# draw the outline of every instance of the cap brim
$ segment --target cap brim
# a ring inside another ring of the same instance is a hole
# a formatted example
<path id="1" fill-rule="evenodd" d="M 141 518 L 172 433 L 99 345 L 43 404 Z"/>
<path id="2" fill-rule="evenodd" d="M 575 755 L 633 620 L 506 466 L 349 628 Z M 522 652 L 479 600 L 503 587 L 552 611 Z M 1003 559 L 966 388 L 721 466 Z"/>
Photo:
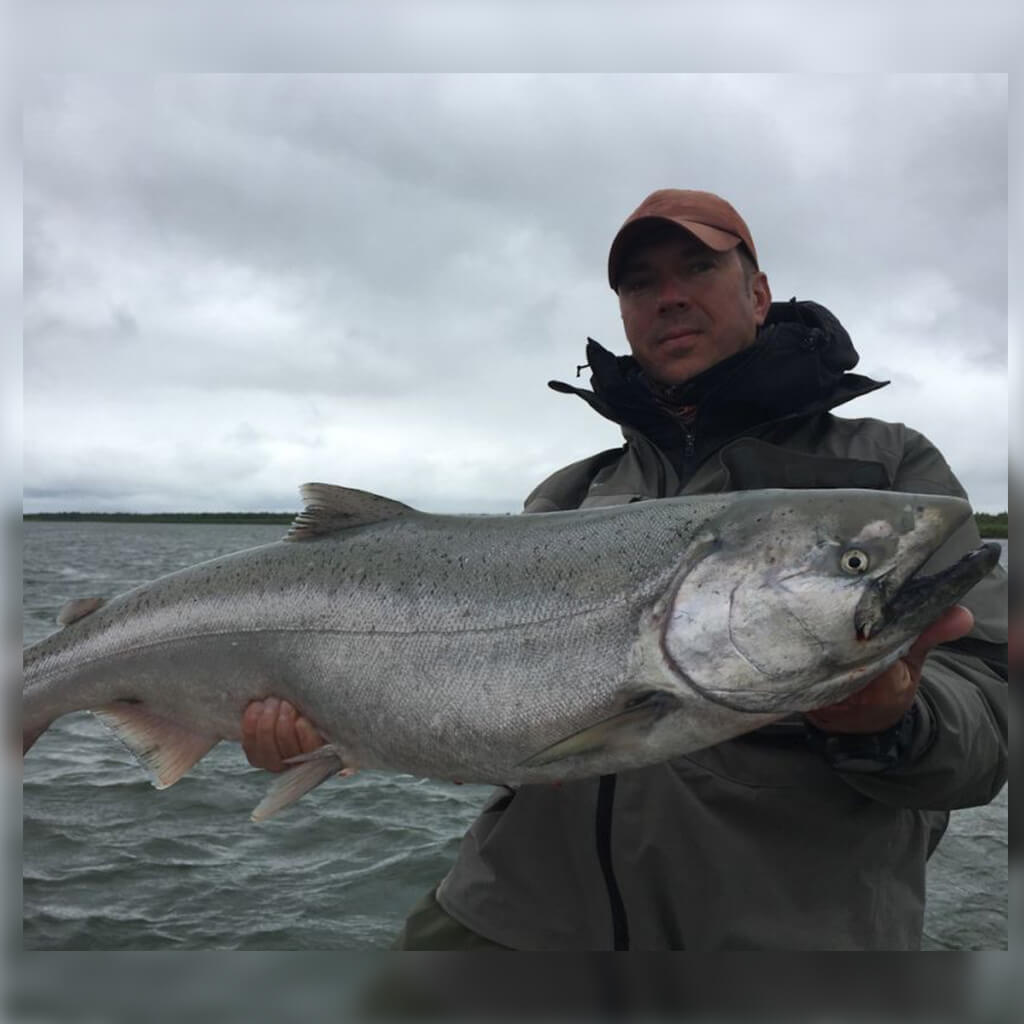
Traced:
<path id="1" fill-rule="evenodd" d="M 614 290 L 619 269 L 627 247 L 636 243 L 642 235 L 658 224 L 670 224 L 683 229 L 693 235 L 704 244 L 717 251 L 727 251 L 741 244 L 742 240 L 739 236 L 698 222 L 660 216 L 647 216 L 631 221 L 623 226 L 614 238 L 609 252 L 608 267 L 609 283 Z"/>

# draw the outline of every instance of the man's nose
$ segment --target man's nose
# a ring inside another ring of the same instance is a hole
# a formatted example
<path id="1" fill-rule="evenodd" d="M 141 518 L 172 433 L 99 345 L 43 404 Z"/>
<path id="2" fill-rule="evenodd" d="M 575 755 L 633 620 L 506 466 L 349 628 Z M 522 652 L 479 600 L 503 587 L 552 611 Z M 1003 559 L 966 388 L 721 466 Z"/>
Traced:
<path id="1" fill-rule="evenodd" d="M 691 299 L 688 279 L 679 274 L 667 274 L 660 280 L 656 297 L 659 309 L 665 309 L 687 305 Z"/>

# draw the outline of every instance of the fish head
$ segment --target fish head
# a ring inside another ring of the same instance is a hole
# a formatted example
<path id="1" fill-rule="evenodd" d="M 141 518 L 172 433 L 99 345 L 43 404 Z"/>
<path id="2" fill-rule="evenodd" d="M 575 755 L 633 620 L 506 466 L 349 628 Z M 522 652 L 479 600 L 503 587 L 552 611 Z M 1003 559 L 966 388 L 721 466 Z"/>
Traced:
<path id="1" fill-rule="evenodd" d="M 692 542 L 662 608 L 659 625 L 662 651 L 670 670 L 706 697 L 735 710 L 784 714 L 823 706 L 858 690 L 905 653 L 921 631 L 984 576 L 998 562 L 999 545 L 983 545 L 946 565 L 932 557 L 972 515 L 970 505 L 960 498 L 863 490 L 776 491 L 742 493 Z"/>

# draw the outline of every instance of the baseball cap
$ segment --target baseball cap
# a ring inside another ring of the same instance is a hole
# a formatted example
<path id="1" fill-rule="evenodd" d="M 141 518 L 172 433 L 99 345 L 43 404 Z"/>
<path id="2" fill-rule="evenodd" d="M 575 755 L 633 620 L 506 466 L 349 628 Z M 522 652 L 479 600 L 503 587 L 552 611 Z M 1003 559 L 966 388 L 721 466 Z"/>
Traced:
<path id="1" fill-rule="evenodd" d="M 734 207 L 719 196 L 705 191 L 675 189 L 661 189 L 650 194 L 626 220 L 612 242 L 608 260 L 608 277 L 610 285 L 614 289 L 621 265 L 631 243 L 653 222 L 661 221 L 676 224 L 691 233 L 707 246 L 718 251 L 727 251 L 742 243 L 757 266 L 757 255 L 748 227 Z"/>

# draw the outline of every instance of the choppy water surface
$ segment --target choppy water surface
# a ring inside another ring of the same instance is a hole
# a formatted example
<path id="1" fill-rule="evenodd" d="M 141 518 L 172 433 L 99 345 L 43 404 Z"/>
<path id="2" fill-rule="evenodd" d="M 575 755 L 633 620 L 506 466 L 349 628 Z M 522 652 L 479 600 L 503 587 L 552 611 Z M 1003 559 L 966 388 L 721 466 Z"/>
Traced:
<path id="1" fill-rule="evenodd" d="M 256 827 L 248 820 L 270 777 L 249 767 L 236 744 L 220 744 L 170 791 L 155 792 L 133 757 L 92 717 L 84 713 L 62 718 L 37 743 L 24 765 L 24 946 L 33 950 L 176 949 L 386 949 L 412 904 L 445 873 L 489 789 L 369 772 L 325 784 L 273 820 Z M 24 642 L 32 644 L 53 631 L 56 612 L 72 596 L 111 595 L 195 562 L 281 538 L 281 525 L 121 524 L 28 522 L 24 524 Z M 925 947 L 935 949 L 1003 949 L 1007 941 L 1007 798 L 1005 789 L 991 806 L 954 813 L 950 830 L 930 864 Z"/>

